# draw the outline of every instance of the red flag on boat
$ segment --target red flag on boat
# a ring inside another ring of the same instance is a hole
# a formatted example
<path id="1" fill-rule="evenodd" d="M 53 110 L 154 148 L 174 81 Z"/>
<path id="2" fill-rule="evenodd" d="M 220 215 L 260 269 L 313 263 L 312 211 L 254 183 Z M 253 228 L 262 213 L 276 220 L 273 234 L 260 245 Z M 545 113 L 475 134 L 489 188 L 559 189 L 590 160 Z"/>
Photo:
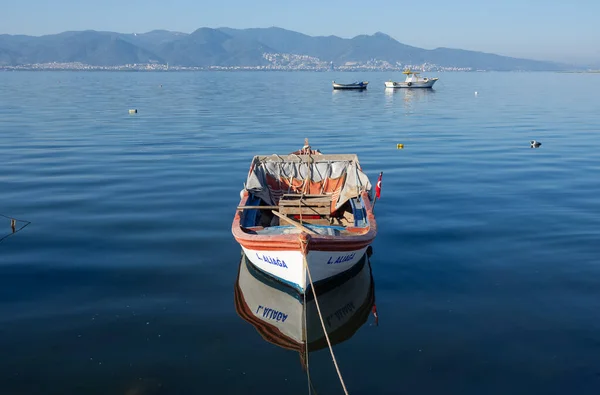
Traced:
<path id="1" fill-rule="evenodd" d="M 378 199 L 380 198 L 381 190 L 382 172 L 381 172 L 378 178 L 378 180 L 376 184 L 376 198 Z"/>
<path id="2" fill-rule="evenodd" d="M 377 309 L 375 303 L 374 303 L 372 307 L 372 312 L 375 319 L 375 325 L 378 326 L 378 316 Z"/>

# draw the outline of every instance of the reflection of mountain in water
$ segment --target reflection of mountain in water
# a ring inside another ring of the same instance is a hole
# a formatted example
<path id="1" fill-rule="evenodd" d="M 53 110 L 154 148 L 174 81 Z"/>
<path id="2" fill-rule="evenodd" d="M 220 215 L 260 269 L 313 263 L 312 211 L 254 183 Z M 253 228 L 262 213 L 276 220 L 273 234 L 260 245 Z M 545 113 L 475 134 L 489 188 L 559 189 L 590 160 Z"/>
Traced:
<path id="1" fill-rule="evenodd" d="M 303 359 L 306 350 L 313 351 L 328 347 L 318 315 L 317 309 L 311 293 L 307 294 L 305 310 L 303 297 L 291 289 L 258 271 L 249 263 L 243 254 L 235 287 L 235 306 L 238 313 L 243 319 L 253 325 L 266 341 L 287 349 L 298 351 Z M 350 338 L 368 320 L 374 301 L 374 286 L 369 262 L 366 256 L 358 263 L 343 283 L 335 284 L 317 294 L 318 302 L 332 346 Z"/>

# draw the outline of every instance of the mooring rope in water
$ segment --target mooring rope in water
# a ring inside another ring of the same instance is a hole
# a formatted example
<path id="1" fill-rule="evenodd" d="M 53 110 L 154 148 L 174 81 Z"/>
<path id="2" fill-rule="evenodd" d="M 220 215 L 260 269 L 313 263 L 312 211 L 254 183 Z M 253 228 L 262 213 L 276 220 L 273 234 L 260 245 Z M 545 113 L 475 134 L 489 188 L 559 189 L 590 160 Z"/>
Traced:
<path id="1" fill-rule="evenodd" d="M 302 238 L 303 234 L 301 234 L 300 241 L 303 258 L 303 262 L 306 268 L 315 303 L 322 328 L 328 345 L 331 356 L 339 378 L 340 382 L 345 394 L 347 395 L 349 394 L 346 387 L 340 370 L 335 357 L 331 343 L 329 338 L 319 306 L 315 289 L 312 279 L 306 256 L 308 252 L 308 244 L 310 239 L 310 235 L 304 235 L 304 238 Z"/>
<path id="2" fill-rule="evenodd" d="M 308 388 L 308 394 L 311 395 L 312 393 L 317 394 L 317 392 L 313 385 L 310 375 L 309 360 L 309 351 L 308 338 L 307 315 L 306 292 L 303 296 L 304 300 L 304 325 L 305 355 L 305 366 L 307 374 Z"/>
<path id="3" fill-rule="evenodd" d="M 308 394 L 311 395 L 311 383 L 309 365 L 308 341 L 307 316 L 306 294 L 305 292 L 303 296 L 304 318 L 304 330 L 305 352 L 305 361 L 308 383 Z"/>
<path id="4" fill-rule="evenodd" d="M 10 219 L 12 232 L 5 236 L 1 238 L 0 239 L 0 243 L 9 237 L 20 231 L 30 224 L 31 222 L 29 221 L 16 219 L 2 214 L 0 214 L 0 216 L 5 218 Z M 21 222 L 25 224 L 24 225 L 18 229 L 16 228 L 17 222 Z"/>
<path id="5" fill-rule="evenodd" d="M 310 376 L 309 359 L 309 349 L 308 338 L 307 315 L 306 292 L 303 296 L 304 298 L 304 328 L 305 350 L 305 366 L 307 374 L 308 388 L 308 393 L 309 395 L 313 394 L 318 395 L 318 394 L 313 384 Z"/>

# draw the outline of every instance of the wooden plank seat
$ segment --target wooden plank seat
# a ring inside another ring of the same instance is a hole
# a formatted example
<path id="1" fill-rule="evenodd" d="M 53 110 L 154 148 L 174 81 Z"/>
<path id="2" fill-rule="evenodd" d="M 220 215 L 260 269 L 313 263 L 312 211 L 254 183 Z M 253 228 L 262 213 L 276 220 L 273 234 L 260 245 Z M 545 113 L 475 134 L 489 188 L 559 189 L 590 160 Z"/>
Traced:
<path id="1" fill-rule="evenodd" d="M 281 214 L 292 215 L 312 215 L 329 216 L 331 212 L 331 195 L 310 195 L 288 194 L 284 194 L 279 201 L 279 211 Z"/>
<path id="2" fill-rule="evenodd" d="M 273 214 L 281 219 L 282 216 L 287 217 L 300 223 L 306 223 L 320 225 L 331 225 L 331 211 L 332 199 L 331 195 L 315 195 L 283 194 L 277 206 L 238 206 L 237 210 L 260 210 L 269 211 L 274 210 Z"/>

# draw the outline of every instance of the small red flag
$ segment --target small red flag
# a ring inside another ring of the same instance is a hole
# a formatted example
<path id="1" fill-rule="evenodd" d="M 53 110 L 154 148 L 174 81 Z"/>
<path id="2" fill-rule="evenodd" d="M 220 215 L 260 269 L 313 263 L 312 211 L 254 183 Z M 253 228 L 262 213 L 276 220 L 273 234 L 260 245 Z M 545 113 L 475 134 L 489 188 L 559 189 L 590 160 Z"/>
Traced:
<path id="1" fill-rule="evenodd" d="M 375 319 L 375 325 L 378 326 L 378 316 L 377 309 L 375 303 L 374 303 L 372 307 L 372 312 Z"/>
<path id="2" fill-rule="evenodd" d="M 381 188 L 382 176 L 382 172 L 381 172 L 378 178 L 378 180 L 376 184 L 376 198 L 379 199 L 381 194 Z"/>

